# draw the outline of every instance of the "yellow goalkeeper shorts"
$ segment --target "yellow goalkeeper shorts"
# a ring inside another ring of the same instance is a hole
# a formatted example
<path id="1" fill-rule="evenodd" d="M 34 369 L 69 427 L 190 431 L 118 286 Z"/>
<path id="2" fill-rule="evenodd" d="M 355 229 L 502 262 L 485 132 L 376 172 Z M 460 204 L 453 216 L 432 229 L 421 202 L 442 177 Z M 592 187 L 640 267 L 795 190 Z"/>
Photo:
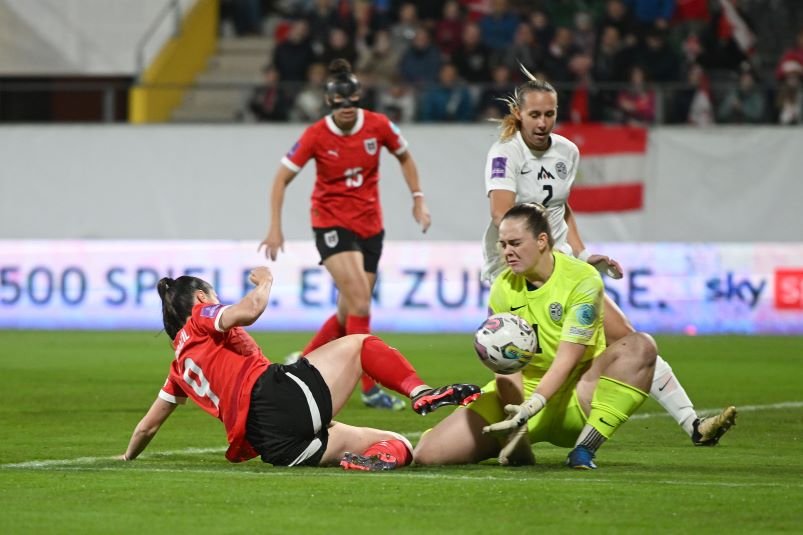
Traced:
<path id="1" fill-rule="evenodd" d="M 573 447 L 587 420 L 587 416 L 584 412 L 579 402 L 576 391 L 576 381 L 568 381 L 549 401 L 545 408 L 528 421 L 529 438 L 531 443 L 546 442 L 562 447 Z M 489 424 L 501 421 L 506 418 L 502 404 L 497 394 L 495 379 L 483 387 L 481 396 L 466 407 L 478 414 Z M 523 383 L 525 399 L 529 398 L 539 382 L 525 379 Z"/>

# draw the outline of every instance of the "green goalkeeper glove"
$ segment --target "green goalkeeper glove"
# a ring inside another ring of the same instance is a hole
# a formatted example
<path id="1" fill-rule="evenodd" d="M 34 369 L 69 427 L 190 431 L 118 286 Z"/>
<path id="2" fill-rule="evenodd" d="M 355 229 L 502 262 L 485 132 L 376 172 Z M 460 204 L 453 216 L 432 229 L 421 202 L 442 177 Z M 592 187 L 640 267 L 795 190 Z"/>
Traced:
<path id="1" fill-rule="evenodd" d="M 527 421 L 540 411 L 546 405 L 546 399 L 541 394 L 533 393 L 530 399 L 524 402 L 519 405 L 509 404 L 504 407 L 504 411 L 508 415 L 506 420 L 483 427 L 483 434 L 501 434 L 506 435 L 519 428 L 526 425 Z"/>

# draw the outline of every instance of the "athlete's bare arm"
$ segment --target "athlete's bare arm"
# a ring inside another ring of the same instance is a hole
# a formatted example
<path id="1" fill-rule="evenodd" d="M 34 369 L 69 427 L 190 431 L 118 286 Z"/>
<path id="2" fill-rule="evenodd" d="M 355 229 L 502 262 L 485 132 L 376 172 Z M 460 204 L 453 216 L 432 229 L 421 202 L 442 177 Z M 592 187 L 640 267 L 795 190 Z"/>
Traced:
<path id="1" fill-rule="evenodd" d="M 409 151 L 406 151 L 401 154 L 396 156 L 400 164 L 403 176 L 413 197 L 413 216 L 415 220 L 421 227 L 424 234 L 431 225 L 431 216 L 423 195 L 415 195 L 421 192 L 420 180 L 416 164 Z"/>
<path id="2" fill-rule="evenodd" d="M 263 313 L 267 305 L 273 280 L 272 272 L 266 267 L 259 267 L 252 270 L 249 276 L 249 281 L 256 285 L 239 302 L 226 308 L 220 316 L 219 325 L 221 329 L 226 330 L 236 326 L 245 326 L 253 324 Z"/>
<path id="3" fill-rule="evenodd" d="M 282 211 L 286 187 L 295 177 L 298 174 L 284 165 L 280 164 L 275 175 L 271 192 L 270 201 L 270 224 L 268 232 L 265 239 L 259 244 L 258 251 L 265 247 L 265 257 L 275 261 L 279 252 L 283 250 L 284 239 L 282 229 Z"/>
<path id="4" fill-rule="evenodd" d="M 498 189 L 500 190 L 492 190 L 489 195 L 491 218 L 494 225 L 498 227 L 502 218 L 515 204 L 516 193 L 511 191 Z"/>
<path id="5" fill-rule="evenodd" d="M 144 450 L 163 424 L 173 412 L 177 405 L 166 401 L 157 397 L 147 413 L 137 425 L 132 435 L 125 453 L 117 458 L 126 461 L 134 460 Z"/>
<path id="6" fill-rule="evenodd" d="M 580 236 L 576 220 L 568 203 L 565 206 L 564 219 L 568 228 L 567 241 L 571 247 L 574 255 L 576 256 L 586 248 Z"/>

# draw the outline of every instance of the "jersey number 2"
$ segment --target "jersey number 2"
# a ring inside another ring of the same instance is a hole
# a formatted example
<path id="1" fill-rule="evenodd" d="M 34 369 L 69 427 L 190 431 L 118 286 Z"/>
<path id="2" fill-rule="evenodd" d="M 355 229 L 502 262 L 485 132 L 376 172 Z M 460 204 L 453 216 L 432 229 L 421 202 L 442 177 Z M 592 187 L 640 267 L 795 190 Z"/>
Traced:
<path id="1" fill-rule="evenodd" d="M 545 198 L 542 203 L 544 207 L 546 207 L 548 203 L 552 198 L 553 194 L 553 187 L 550 185 L 545 185 L 544 184 L 543 189 L 547 194 Z"/>
<path id="2" fill-rule="evenodd" d="M 347 187 L 355 188 L 360 187 L 363 183 L 364 179 L 362 173 L 361 174 L 362 169 L 360 166 L 355 168 L 351 168 L 346 170 L 344 174 L 346 178 L 345 182 Z"/>

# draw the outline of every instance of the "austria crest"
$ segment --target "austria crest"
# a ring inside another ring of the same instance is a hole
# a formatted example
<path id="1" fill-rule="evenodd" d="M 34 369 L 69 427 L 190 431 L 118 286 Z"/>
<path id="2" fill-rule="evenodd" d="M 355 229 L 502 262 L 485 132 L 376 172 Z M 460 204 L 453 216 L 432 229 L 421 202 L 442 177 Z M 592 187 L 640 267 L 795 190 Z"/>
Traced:
<path id="1" fill-rule="evenodd" d="M 374 156 L 377 152 L 378 146 L 376 138 L 370 138 L 365 140 L 364 141 L 364 145 L 365 149 L 368 154 Z"/>
<path id="2" fill-rule="evenodd" d="M 332 230 L 324 233 L 324 241 L 327 247 L 332 248 L 336 247 L 339 241 L 337 230 Z"/>

